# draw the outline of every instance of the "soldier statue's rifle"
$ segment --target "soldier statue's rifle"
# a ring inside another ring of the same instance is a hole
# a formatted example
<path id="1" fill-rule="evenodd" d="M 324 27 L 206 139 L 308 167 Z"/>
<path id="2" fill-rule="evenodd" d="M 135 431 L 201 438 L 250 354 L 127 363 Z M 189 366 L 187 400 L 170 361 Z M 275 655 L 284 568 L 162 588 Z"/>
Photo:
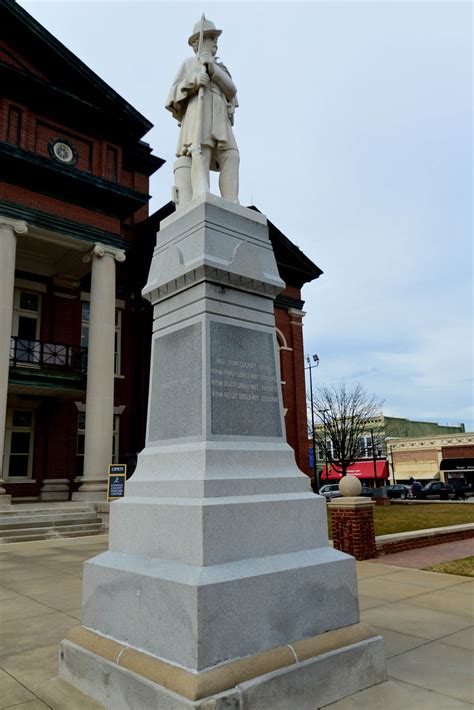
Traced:
<path id="1" fill-rule="evenodd" d="M 201 157 L 202 153 L 202 127 L 205 87 L 200 85 L 198 93 L 198 103 L 193 131 L 193 143 L 191 149 L 191 154 L 193 159 L 197 158 L 202 165 Z M 201 63 L 203 71 L 207 71 L 206 67 L 206 63 L 202 61 L 202 50 L 204 34 L 204 28 L 205 16 L 203 12 L 201 19 L 197 59 Z"/>

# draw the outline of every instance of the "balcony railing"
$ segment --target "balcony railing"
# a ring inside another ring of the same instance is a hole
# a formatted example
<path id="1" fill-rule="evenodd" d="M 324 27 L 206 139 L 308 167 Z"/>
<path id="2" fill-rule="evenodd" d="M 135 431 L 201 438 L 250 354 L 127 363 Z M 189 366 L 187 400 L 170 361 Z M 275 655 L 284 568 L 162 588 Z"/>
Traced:
<path id="1" fill-rule="evenodd" d="M 29 340 L 17 337 L 11 337 L 10 367 L 24 366 L 35 367 L 42 370 L 61 371 L 76 373 L 85 373 L 87 369 L 87 348 L 75 345 L 70 345 L 34 340 Z"/>

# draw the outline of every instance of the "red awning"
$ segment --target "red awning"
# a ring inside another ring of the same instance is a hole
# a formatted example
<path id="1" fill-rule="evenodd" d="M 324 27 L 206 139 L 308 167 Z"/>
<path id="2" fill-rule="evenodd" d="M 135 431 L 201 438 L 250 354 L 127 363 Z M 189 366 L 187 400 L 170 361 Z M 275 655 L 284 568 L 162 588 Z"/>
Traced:
<path id="1" fill-rule="evenodd" d="M 347 470 L 347 474 L 354 476 L 360 479 L 374 479 L 374 461 L 359 461 L 352 465 Z M 376 461 L 376 472 L 377 478 L 383 479 L 388 477 L 387 461 L 383 460 Z M 336 464 L 327 466 L 329 470 L 328 479 L 331 480 L 338 480 L 342 478 L 339 467 Z M 326 467 L 323 467 L 323 470 L 320 476 L 321 481 L 326 481 Z"/>

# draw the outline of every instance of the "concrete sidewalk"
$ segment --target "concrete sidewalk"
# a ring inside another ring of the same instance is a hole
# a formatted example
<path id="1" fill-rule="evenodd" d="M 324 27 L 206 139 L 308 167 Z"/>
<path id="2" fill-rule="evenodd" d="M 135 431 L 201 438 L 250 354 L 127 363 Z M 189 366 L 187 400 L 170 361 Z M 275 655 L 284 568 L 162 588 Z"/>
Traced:
<path id="1" fill-rule="evenodd" d="M 389 681 L 328 706 L 333 710 L 415 710 L 419 709 L 460 710 L 474 707 L 473 671 L 474 667 L 474 581 L 464 577 L 426 572 L 385 563 L 387 558 L 382 562 L 358 562 L 361 620 L 372 625 L 385 638 Z M 100 707 L 66 684 L 56 680 L 58 644 L 70 628 L 79 624 L 81 614 L 82 561 L 107 549 L 107 535 L 85 538 L 26 543 L 12 543 L 0 547 L 0 707 L 18 710 L 96 710 Z"/>

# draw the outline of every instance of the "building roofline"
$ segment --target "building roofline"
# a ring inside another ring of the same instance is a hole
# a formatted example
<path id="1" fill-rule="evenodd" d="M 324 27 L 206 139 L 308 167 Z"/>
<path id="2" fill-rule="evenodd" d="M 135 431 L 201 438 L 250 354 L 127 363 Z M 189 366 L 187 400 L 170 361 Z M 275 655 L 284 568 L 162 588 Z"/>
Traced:
<path id="1" fill-rule="evenodd" d="M 440 443 L 444 441 L 448 442 L 453 439 L 470 440 L 474 443 L 474 432 L 449 432 L 451 433 L 439 434 L 434 434 L 426 436 L 394 437 L 386 437 L 385 441 L 390 444 L 399 444 L 408 445 L 416 443 L 420 443 L 421 444 L 431 442 L 435 444 Z"/>
<path id="2" fill-rule="evenodd" d="M 54 53 L 74 72 L 80 75 L 84 80 L 90 84 L 114 106 L 114 110 L 119 109 L 125 118 L 139 130 L 139 137 L 143 136 L 153 127 L 152 123 L 96 74 L 81 60 L 55 37 L 14 0 L 0 0 L 0 10 L 4 10 L 23 25 Z"/>

